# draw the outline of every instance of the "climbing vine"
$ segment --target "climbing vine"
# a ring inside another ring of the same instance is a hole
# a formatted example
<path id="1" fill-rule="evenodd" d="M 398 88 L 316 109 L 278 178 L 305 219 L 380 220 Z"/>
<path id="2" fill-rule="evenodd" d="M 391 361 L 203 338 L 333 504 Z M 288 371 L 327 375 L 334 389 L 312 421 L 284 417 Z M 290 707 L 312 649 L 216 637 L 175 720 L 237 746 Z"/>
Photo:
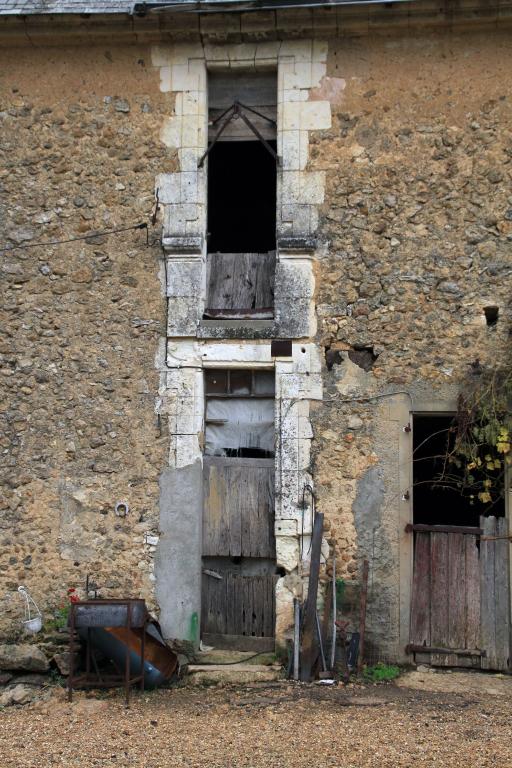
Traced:
<path id="1" fill-rule="evenodd" d="M 440 482 L 455 484 L 471 503 L 479 502 L 489 508 L 499 501 L 504 492 L 504 478 L 506 466 L 512 462 L 511 447 L 512 425 L 512 367 L 504 366 L 491 369 L 482 369 L 477 362 L 473 367 L 471 379 L 466 382 L 459 395 L 457 412 L 451 429 L 452 437 L 449 443 Z"/>

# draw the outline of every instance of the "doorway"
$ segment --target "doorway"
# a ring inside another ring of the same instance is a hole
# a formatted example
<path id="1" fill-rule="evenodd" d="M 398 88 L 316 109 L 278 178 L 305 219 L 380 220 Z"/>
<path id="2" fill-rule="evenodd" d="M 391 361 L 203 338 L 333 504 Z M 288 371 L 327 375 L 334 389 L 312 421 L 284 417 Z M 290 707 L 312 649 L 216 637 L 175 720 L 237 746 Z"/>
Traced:
<path id="1" fill-rule="evenodd" d="M 213 369 L 205 372 L 205 445 L 203 463 L 203 515 L 201 635 L 204 643 L 219 648 L 233 648 L 239 650 L 274 650 L 276 566 L 274 524 L 274 371 Z"/>
<path id="2" fill-rule="evenodd" d="M 510 653 L 509 544 L 507 537 L 508 527 L 503 496 L 490 505 L 482 503 L 464 481 L 464 467 L 462 462 L 451 460 L 456 433 L 456 422 L 451 414 L 420 415 L 413 416 L 413 522 L 407 527 L 414 538 L 413 577 L 409 652 L 414 655 L 416 662 L 442 666 L 453 666 L 508 670 Z"/>

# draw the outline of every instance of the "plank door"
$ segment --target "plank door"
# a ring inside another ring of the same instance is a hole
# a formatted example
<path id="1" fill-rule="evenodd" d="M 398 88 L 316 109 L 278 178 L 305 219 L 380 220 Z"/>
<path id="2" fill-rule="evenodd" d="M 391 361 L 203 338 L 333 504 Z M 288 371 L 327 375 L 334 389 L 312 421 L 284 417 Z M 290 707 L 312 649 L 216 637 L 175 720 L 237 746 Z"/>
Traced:
<path id="1" fill-rule="evenodd" d="M 505 518 L 481 518 L 481 529 L 460 528 L 460 532 L 443 526 L 413 526 L 415 538 L 409 651 L 414 654 L 417 662 L 441 666 L 458 666 L 502 670 L 509 669 L 510 615 L 508 560 L 508 541 L 504 539 L 488 539 L 484 537 L 503 535 L 507 524 Z"/>
<path id="2" fill-rule="evenodd" d="M 231 647 L 241 649 L 273 649 L 275 617 L 275 580 L 274 491 L 274 459 L 232 458 L 204 456 L 203 481 L 204 485 L 202 607 L 202 634 L 204 642 L 219 647 Z"/>

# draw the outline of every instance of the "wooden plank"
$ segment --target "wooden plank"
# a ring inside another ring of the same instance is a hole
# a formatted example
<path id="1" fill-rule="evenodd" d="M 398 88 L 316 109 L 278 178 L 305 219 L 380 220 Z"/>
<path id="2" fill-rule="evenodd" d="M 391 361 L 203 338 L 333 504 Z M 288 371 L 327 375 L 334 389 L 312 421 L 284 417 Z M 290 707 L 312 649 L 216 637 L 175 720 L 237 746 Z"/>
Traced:
<path id="1" fill-rule="evenodd" d="M 455 653 L 443 655 L 435 655 L 433 656 L 428 653 L 416 652 L 415 655 L 415 662 L 418 664 L 423 664 L 435 666 L 454 666 L 470 668 L 479 668 L 481 658 L 478 654 L 466 656 Z M 451 661 L 454 663 L 449 663 Z"/>
<path id="2" fill-rule="evenodd" d="M 431 641 L 431 646 L 448 647 L 449 640 L 448 621 L 448 598 L 447 594 L 448 582 L 448 538 L 450 534 L 442 533 L 431 533 Z"/>
<path id="3" fill-rule="evenodd" d="M 267 598 L 265 611 L 264 636 L 274 637 L 275 633 L 276 596 L 276 587 L 279 576 L 273 573 L 268 575 L 267 580 Z"/>
<path id="4" fill-rule="evenodd" d="M 226 584 L 226 617 L 225 634 L 238 634 L 239 631 L 237 622 L 238 618 L 236 614 L 237 604 L 233 588 L 232 577 L 232 573 L 228 571 L 225 578 Z"/>
<path id="5" fill-rule="evenodd" d="M 312 670 L 316 655 L 316 645 L 315 641 L 316 629 L 316 608 L 320 563 L 323 526 L 323 513 L 317 513 L 314 523 L 311 546 L 310 571 L 308 585 L 308 591 L 304 614 L 302 641 L 300 677 L 302 681 L 310 682 Z"/>
<path id="6" fill-rule="evenodd" d="M 510 667 L 510 607 L 509 584 L 509 550 L 510 544 L 506 538 L 500 538 L 494 542 L 495 552 L 495 596 L 496 602 L 495 621 L 496 657 L 497 669 L 507 671 Z M 508 520 L 502 517 L 496 519 L 496 536 L 501 537 L 508 536 Z"/>
<path id="7" fill-rule="evenodd" d="M 256 268 L 255 277 L 255 307 L 274 307 L 274 292 L 275 270 L 276 258 L 274 250 L 266 254 L 258 254 L 259 258 L 255 259 L 254 262 Z"/>
<path id="8" fill-rule="evenodd" d="M 479 553 L 476 536 L 465 536 L 465 564 L 466 586 L 466 613 L 465 648 L 472 649 L 479 648 L 480 640 L 480 570 Z"/>
<path id="9" fill-rule="evenodd" d="M 203 632 L 202 639 L 205 644 L 220 649 L 259 652 L 273 652 L 275 649 L 275 639 L 272 637 L 258 637 L 239 635 L 234 635 Z"/>
<path id="10" fill-rule="evenodd" d="M 481 535 L 482 529 L 477 527 L 457 526 L 428 525 L 424 524 L 409 524 L 405 528 L 406 532 L 420 532 L 443 533 L 450 533 L 476 535 Z"/>
<path id="11" fill-rule="evenodd" d="M 207 284 L 208 288 L 206 306 L 206 313 L 217 313 L 222 310 L 231 311 L 266 309 L 273 307 L 274 299 L 275 251 L 267 253 L 240 253 L 236 254 L 222 253 L 210 253 L 207 257 Z"/>
<path id="12" fill-rule="evenodd" d="M 242 556 L 243 552 L 242 543 L 242 516 L 240 513 L 240 506 L 241 496 L 244 492 L 244 469 L 238 466 L 230 467 L 223 467 L 224 483 L 225 487 L 229 489 L 225 503 L 226 505 L 226 517 L 229 527 L 227 533 L 229 541 L 229 556 L 236 557 Z"/>
<path id="13" fill-rule="evenodd" d="M 410 644 L 406 646 L 406 652 L 409 653 L 441 654 L 455 654 L 461 656 L 478 656 L 486 655 L 478 649 L 454 648 L 432 647 Z"/>
<path id="14" fill-rule="evenodd" d="M 246 534 L 242 541 L 242 552 L 245 556 L 252 557 L 261 557 L 263 549 L 259 520 L 260 520 L 259 495 L 258 491 L 259 477 L 259 468 L 246 468 L 244 478 L 244 498 L 241 499 L 240 510 L 247 523 L 244 527 Z"/>
<path id="15" fill-rule="evenodd" d="M 495 584 L 495 542 L 482 540 L 480 546 L 481 627 L 481 638 L 480 647 L 486 651 L 486 656 L 482 661 L 482 669 L 495 669 L 497 664 L 496 643 L 496 607 Z M 496 519 L 492 517 L 479 518 L 484 536 L 496 536 Z"/>
<path id="16" fill-rule="evenodd" d="M 234 574 L 230 574 L 230 578 L 231 582 L 230 587 L 230 597 L 234 607 L 233 612 L 234 622 L 226 630 L 227 634 L 243 635 L 243 595 L 240 586 L 239 580 Z"/>
<path id="17" fill-rule="evenodd" d="M 252 625 L 252 611 L 253 603 L 251 591 L 252 584 L 252 580 L 240 577 L 239 580 L 243 598 L 243 634 L 247 636 L 253 636 Z"/>
<path id="18" fill-rule="evenodd" d="M 448 534 L 448 590 L 447 594 L 448 604 L 448 648 L 464 648 L 466 636 L 466 593 L 465 570 L 465 555 L 464 534 Z"/>
<path id="19" fill-rule="evenodd" d="M 230 303 L 230 298 L 232 294 L 234 270 L 234 254 L 213 253 L 208 255 L 207 260 L 207 271 L 208 281 L 207 286 L 208 292 L 206 304 L 208 308 L 224 308 L 232 306 Z"/>
<path id="20" fill-rule="evenodd" d="M 251 634 L 255 636 L 263 636 L 263 613 L 265 601 L 265 591 L 266 585 L 261 576 L 250 578 L 251 586 L 252 608 L 252 630 Z"/>
<path id="21" fill-rule="evenodd" d="M 430 605 L 431 601 L 430 548 L 430 533 L 420 532 L 416 534 L 414 549 L 413 581 L 412 588 L 410 644 L 420 646 L 430 646 Z"/>
<path id="22" fill-rule="evenodd" d="M 271 559 L 275 557 L 275 539 L 274 530 L 273 497 L 274 474 L 273 469 L 265 468 L 254 468 L 252 477 L 247 489 L 247 502 L 250 506 L 246 513 L 249 517 L 250 523 L 250 551 L 246 551 L 248 556 L 267 558 Z"/>

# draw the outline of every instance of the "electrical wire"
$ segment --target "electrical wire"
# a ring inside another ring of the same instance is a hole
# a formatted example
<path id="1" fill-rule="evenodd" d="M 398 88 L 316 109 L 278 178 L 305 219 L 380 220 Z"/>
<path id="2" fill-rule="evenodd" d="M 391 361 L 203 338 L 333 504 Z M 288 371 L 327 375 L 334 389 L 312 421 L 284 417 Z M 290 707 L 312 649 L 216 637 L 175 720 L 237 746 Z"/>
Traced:
<path id="1" fill-rule="evenodd" d="M 137 224 L 119 228 L 92 232 L 86 235 L 60 240 L 48 241 L 44 241 L 33 243 L 29 243 L 18 245 L 0 247 L 0 253 L 10 252 L 16 250 L 58 245 L 97 238 L 97 237 L 110 235 L 135 230 L 139 230 L 146 229 L 147 243 L 149 246 L 148 231 L 148 226 L 147 222 L 142 222 Z"/>

